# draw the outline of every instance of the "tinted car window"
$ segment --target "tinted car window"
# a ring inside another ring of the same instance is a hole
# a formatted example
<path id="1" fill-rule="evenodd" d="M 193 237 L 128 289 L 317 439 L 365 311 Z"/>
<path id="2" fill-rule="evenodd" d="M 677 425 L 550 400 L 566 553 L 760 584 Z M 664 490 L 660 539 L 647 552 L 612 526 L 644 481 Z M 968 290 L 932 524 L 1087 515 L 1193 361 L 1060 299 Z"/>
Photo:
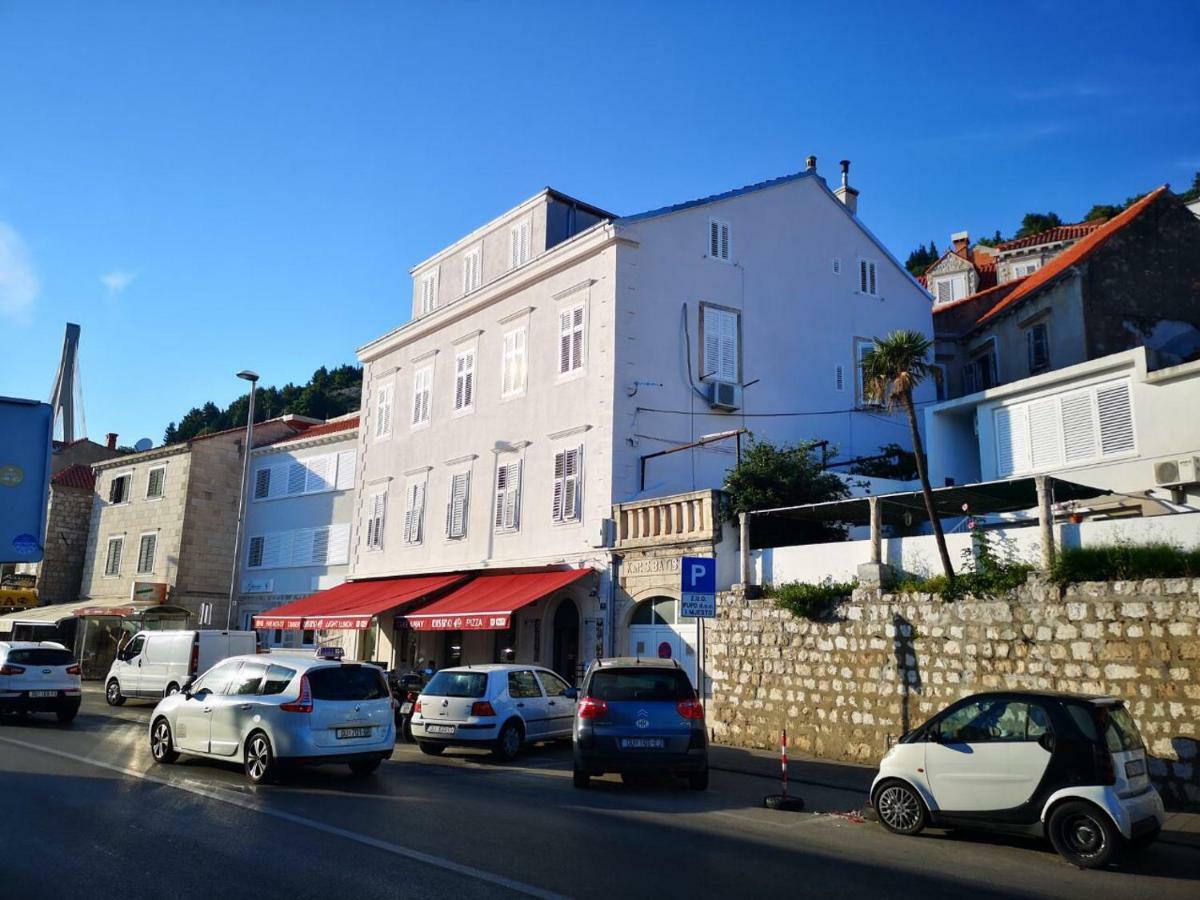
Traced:
<path id="1" fill-rule="evenodd" d="M 6 659 L 8 663 L 19 665 L 40 666 L 65 666 L 73 664 L 75 660 L 70 652 L 62 649 L 44 648 L 11 649 Z"/>
<path id="2" fill-rule="evenodd" d="M 694 698 L 694 692 L 686 674 L 679 670 L 663 669 L 631 669 L 625 670 L 603 669 L 595 672 L 589 685 L 588 696 L 609 701 L 668 701 L 675 702 Z"/>
<path id="3" fill-rule="evenodd" d="M 1100 708 L 1100 721 L 1104 726 L 1105 741 L 1109 751 L 1115 753 L 1141 749 L 1144 745 L 1140 734 L 1132 717 L 1124 706 L 1119 704 Z"/>
<path id="4" fill-rule="evenodd" d="M 538 698 L 542 696 L 540 689 L 532 671 L 523 670 L 508 673 L 508 688 L 510 697 L 515 699 L 530 698 Z"/>
<path id="5" fill-rule="evenodd" d="M 212 694 L 217 695 L 225 693 L 239 666 L 238 662 L 227 662 L 219 665 L 198 679 L 192 689 L 194 695 L 206 690 Z"/>
<path id="6" fill-rule="evenodd" d="M 1035 707 L 1037 718 L 1030 735 L 1030 706 L 1024 702 L 996 699 L 984 699 L 966 704 L 939 721 L 938 730 L 943 741 L 953 743 L 982 743 L 991 742 L 1036 740 L 1037 735 L 1047 730 L 1048 721 L 1043 710 Z"/>
<path id="7" fill-rule="evenodd" d="M 261 694 L 266 695 L 275 695 L 283 693 L 295 675 L 295 670 L 276 665 L 270 665 L 267 670 L 265 678 L 262 683 Z"/>
<path id="8" fill-rule="evenodd" d="M 266 665 L 259 663 L 243 663 L 240 670 L 232 681 L 232 686 L 229 693 L 236 695 L 253 695 L 258 693 L 261 682 L 266 670 Z"/>
<path id="9" fill-rule="evenodd" d="M 485 696 L 488 678 L 486 673 L 480 672 L 453 672 L 444 670 L 437 673 L 421 693 L 428 695 L 444 697 L 477 698 Z"/>
<path id="10" fill-rule="evenodd" d="M 380 670 L 370 666 L 343 666 L 312 669 L 307 674 L 313 697 L 317 700 L 340 701 L 355 701 L 383 699 L 391 696 Z"/>
<path id="11" fill-rule="evenodd" d="M 569 689 L 569 685 L 560 677 L 552 673 L 544 671 L 538 671 L 537 674 L 541 682 L 546 695 L 550 697 L 555 697 L 562 696 Z"/>

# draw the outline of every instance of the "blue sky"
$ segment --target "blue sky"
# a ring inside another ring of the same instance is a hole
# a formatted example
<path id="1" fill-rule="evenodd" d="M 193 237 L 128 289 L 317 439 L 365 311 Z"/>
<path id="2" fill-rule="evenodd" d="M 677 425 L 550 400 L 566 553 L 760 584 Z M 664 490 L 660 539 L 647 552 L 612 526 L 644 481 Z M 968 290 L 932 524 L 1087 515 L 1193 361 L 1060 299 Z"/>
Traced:
<path id="1" fill-rule="evenodd" d="M 81 323 L 84 402 L 90 434 L 161 440 L 164 425 L 208 398 L 225 404 L 240 392 L 233 372 L 251 366 L 270 384 L 305 380 L 315 367 L 354 361 L 354 348 L 408 319 L 411 265 L 548 184 L 617 213 L 631 213 L 799 170 L 810 152 L 833 182 L 839 158 L 851 158 L 863 221 L 900 257 L 931 237 L 944 249 L 951 231 L 1012 232 L 1026 210 L 1055 210 L 1066 220 L 1079 219 L 1094 202 L 1116 202 L 1165 182 L 1182 191 L 1200 167 L 1200 2 L 979 4 L 605 3 L 79 3 L 0 0 L 0 377 L 0 395 L 48 397 L 66 320 Z"/>

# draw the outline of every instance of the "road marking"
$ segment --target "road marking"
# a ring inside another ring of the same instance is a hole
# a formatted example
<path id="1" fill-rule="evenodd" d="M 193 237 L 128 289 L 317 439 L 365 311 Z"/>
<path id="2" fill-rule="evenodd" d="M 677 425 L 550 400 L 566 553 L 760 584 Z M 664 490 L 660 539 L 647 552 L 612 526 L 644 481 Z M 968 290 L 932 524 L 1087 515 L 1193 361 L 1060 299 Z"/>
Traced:
<path id="1" fill-rule="evenodd" d="M 129 777 L 190 793 L 211 800 L 231 805 L 358 843 L 404 858 L 543 900 L 569 900 L 566 896 L 445 858 L 344 829 L 310 818 L 266 807 L 245 798 L 190 781 L 182 783 L 117 764 L 105 762 L 37 744 L 7 737 L 0 737 L 0 742 L 114 772 Z"/>

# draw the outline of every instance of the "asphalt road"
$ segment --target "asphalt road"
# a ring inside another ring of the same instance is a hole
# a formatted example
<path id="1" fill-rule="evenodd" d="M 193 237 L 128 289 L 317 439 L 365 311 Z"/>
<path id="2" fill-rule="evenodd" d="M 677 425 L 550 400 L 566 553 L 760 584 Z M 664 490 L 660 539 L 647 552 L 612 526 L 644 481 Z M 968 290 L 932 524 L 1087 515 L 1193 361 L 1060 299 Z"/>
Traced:
<path id="1" fill-rule="evenodd" d="M 576 791 L 571 785 L 569 752 L 563 747 L 536 748 L 506 767 L 473 750 L 428 759 L 407 744 L 373 777 L 356 778 L 344 767 L 304 770 L 276 786 L 251 788 L 235 765 L 185 759 L 172 767 L 152 764 L 145 733 L 151 705 L 133 703 L 111 711 L 98 694 L 88 694 L 81 714 L 70 727 L 57 726 L 52 717 L 0 718 L 0 880 L 6 897 L 128 896 L 156 893 L 173 897 L 455 897 L 824 897 L 865 892 L 887 897 L 1117 897 L 1193 898 L 1200 894 L 1200 850 L 1159 843 L 1132 866 L 1100 872 L 1075 871 L 1039 841 L 932 831 L 906 839 L 835 815 L 768 812 L 760 804 L 771 785 L 759 777 L 716 771 L 710 791 L 697 795 L 675 780 L 631 787 L 614 778 L 599 779 L 591 791 Z M 857 792 L 801 785 L 809 810 L 847 810 L 863 805 Z"/>

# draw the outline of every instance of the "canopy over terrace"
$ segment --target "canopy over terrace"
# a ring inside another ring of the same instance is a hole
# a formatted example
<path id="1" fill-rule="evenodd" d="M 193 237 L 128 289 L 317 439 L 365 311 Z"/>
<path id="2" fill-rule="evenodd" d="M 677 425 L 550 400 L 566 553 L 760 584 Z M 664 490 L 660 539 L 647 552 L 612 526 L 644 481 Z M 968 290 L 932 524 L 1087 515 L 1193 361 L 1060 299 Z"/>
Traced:
<path id="1" fill-rule="evenodd" d="M 402 577 L 346 583 L 275 608 L 253 618 L 254 628 L 293 630 L 349 629 L 362 630 L 369 629 L 374 618 L 382 613 L 418 601 L 466 581 L 470 577 L 460 572 L 437 575 Z"/>
<path id="2" fill-rule="evenodd" d="M 513 613 L 522 607 L 535 602 L 593 573 L 591 568 L 580 569 L 480 575 L 427 606 L 403 616 L 413 631 L 461 631 L 506 630 L 511 626 Z"/>

